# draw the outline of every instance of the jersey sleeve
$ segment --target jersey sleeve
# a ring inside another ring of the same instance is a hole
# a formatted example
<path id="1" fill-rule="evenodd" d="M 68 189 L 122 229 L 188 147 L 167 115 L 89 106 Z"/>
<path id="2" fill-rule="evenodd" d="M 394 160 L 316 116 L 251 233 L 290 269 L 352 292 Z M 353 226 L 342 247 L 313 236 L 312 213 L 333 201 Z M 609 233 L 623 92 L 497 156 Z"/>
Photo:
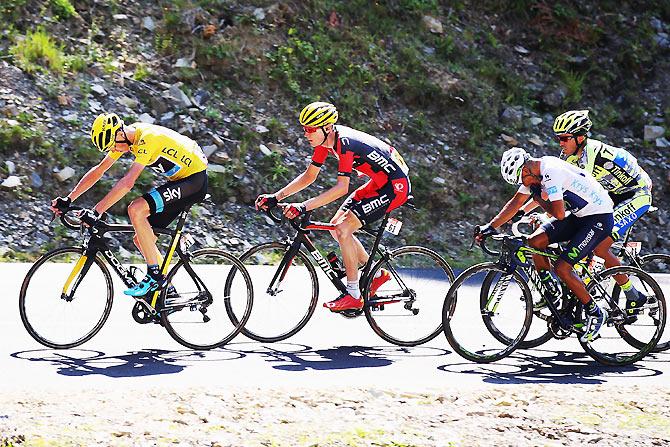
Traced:
<path id="1" fill-rule="evenodd" d="M 339 162 L 338 167 L 338 171 L 337 175 L 342 176 L 351 177 L 353 169 L 354 156 L 354 152 L 348 148 L 348 145 L 344 144 L 340 141 L 338 141 Z"/>
<path id="2" fill-rule="evenodd" d="M 530 195 L 531 193 L 530 188 L 524 185 L 521 185 L 518 190 L 517 192 L 524 194 Z"/>
<path id="3" fill-rule="evenodd" d="M 117 160 L 124 154 L 123 152 L 113 151 L 108 151 L 107 154 L 107 156 L 116 161 Z"/>
<path id="4" fill-rule="evenodd" d="M 314 150 L 314 152 L 312 157 L 311 164 L 317 167 L 321 168 L 328 155 L 328 149 L 322 146 L 317 146 Z"/>

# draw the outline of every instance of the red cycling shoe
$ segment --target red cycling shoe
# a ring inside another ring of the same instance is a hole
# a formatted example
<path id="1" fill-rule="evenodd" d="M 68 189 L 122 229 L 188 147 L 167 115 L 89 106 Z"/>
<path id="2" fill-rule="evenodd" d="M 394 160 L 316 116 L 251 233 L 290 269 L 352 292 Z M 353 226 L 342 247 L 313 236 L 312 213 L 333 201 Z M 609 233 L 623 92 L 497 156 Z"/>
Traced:
<path id="1" fill-rule="evenodd" d="M 373 278 L 370 288 L 370 297 L 375 296 L 377 290 L 392 277 L 389 271 L 385 269 L 381 269 L 381 274 L 377 277 Z"/>
<path id="2" fill-rule="evenodd" d="M 357 310 L 363 308 L 363 298 L 357 299 L 349 294 L 340 297 L 332 301 L 323 303 L 323 306 L 334 312 L 346 310 Z"/>

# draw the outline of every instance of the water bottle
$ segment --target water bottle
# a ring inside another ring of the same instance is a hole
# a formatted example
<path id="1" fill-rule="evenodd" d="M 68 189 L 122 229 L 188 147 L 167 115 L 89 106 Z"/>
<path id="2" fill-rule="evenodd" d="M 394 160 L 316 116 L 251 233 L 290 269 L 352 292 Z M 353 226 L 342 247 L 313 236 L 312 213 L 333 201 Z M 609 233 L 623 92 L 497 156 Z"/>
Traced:
<path id="1" fill-rule="evenodd" d="M 545 290 L 545 299 L 550 299 L 553 303 L 557 305 L 562 295 L 561 285 L 558 281 L 549 271 L 544 271 L 540 276 L 541 281 L 544 286 Z"/>
<path id="2" fill-rule="evenodd" d="M 343 266 L 341 262 L 334 251 L 327 254 L 327 259 L 332 268 L 340 279 L 346 275 L 346 274 Z"/>

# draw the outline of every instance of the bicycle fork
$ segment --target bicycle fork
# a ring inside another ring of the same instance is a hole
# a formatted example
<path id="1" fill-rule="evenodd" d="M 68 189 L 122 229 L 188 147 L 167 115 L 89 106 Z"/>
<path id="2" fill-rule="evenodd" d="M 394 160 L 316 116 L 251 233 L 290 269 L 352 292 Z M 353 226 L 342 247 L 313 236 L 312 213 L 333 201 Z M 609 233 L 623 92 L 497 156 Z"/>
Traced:
<path id="1" fill-rule="evenodd" d="M 485 306 L 482 310 L 482 315 L 493 315 L 497 310 L 497 308 L 501 300 L 509 285 L 512 276 L 511 274 L 502 276 L 499 281 L 497 281 L 491 293 L 488 298 Z"/>
<path id="2" fill-rule="evenodd" d="M 84 277 L 93 263 L 95 258 L 95 253 L 90 253 L 87 251 L 77 261 L 66 281 L 62 289 L 61 298 L 69 303 L 74 299 L 74 295 Z"/>

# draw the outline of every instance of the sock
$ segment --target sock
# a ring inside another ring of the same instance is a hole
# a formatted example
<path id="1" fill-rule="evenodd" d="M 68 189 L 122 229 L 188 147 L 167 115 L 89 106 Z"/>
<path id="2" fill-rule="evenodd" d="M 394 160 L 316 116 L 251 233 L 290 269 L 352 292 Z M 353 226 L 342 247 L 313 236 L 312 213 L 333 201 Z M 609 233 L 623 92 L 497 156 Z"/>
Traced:
<path id="1" fill-rule="evenodd" d="M 626 283 L 620 286 L 624 293 L 628 301 L 637 301 L 639 297 L 637 291 L 634 287 L 631 280 L 629 279 Z"/>
<path id="2" fill-rule="evenodd" d="M 584 305 L 587 314 L 592 316 L 598 314 L 600 309 L 599 308 L 593 299 L 590 299 L 588 303 Z"/>
<path id="3" fill-rule="evenodd" d="M 157 264 L 153 264 L 151 265 L 147 265 L 147 274 L 153 278 L 154 279 L 162 279 L 162 275 L 160 271 L 160 266 Z"/>
<path id="4" fill-rule="evenodd" d="M 348 293 L 353 297 L 357 299 L 360 299 L 360 291 L 358 282 L 357 280 L 352 282 L 347 281 L 347 283 L 346 288 Z"/>

